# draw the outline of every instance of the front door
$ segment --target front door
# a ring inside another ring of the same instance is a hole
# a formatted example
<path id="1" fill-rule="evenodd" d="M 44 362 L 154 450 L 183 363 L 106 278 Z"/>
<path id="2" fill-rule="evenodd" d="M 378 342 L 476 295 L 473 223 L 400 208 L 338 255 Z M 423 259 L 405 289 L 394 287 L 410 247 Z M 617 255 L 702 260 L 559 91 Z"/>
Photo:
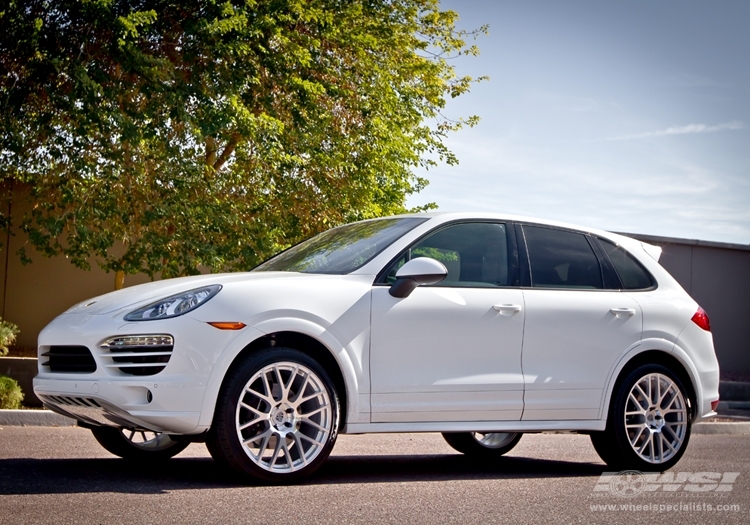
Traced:
<path id="1" fill-rule="evenodd" d="M 521 289 L 512 286 L 514 277 L 513 264 L 509 265 L 509 241 L 505 224 L 484 222 L 454 224 L 443 228 L 416 244 L 394 263 L 387 275 L 394 275 L 398 267 L 410 258 L 429 256 L 441 261 L 448 268 L 448 277 L 439 285 L 418 287 L 407 298 L 394 298 L 388 292 L 388 283 L 374 286 L 372 297 L 371 360 L 372 422 L 401 422 L 486 421 L 519 420 L 523 409 L 523 376 L 521 368 L 521 351 L 525 311 Z"/>

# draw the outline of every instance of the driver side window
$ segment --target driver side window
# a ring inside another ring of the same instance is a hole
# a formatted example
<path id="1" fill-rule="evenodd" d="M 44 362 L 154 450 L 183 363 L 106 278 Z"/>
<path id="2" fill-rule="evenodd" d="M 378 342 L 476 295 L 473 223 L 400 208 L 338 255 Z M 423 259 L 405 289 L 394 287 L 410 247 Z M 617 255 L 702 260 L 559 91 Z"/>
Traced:
<path id="1" fill-rule="evenodd" d="M 509 266 L 507 230 L 504 223 L 460 223 L 441 229 L 418 242 L 392 263 L 385 275 L 384 283 L 391 284 L 395 283 L 397 270 L 409 260 L 420 257 L 430 257 L 444 264 L 448 272 L 446 279 L 435 286 L 446 287 L 493 287 L 509 285 Z"/>

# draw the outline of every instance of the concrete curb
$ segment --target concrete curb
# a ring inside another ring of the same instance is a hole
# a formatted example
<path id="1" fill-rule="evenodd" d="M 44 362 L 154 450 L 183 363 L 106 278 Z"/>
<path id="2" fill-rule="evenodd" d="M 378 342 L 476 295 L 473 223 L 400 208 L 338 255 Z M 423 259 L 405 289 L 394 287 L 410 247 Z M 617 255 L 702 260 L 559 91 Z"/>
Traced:
<path id="1" fill-rule="evenodd" d="M 740 435 L 746 435 L 750 434 L 750 422 L 708 422 L 706 423 L 699 423 L 693 426 L 691 432 L 692 434 L 713 435 L 723 434 Z"/>
<path id="2" fill-rule="evenodd" d="M 61 427 L 74 426 L 77 424 L 73 419 L 60 415 L 48 410 L 0 410 L 0 426 L 42 426 Z M 729 434 L 732 435 L 750 435 L 750 422 L 705 422 L 696 424 L 692 428 L 692 434 L 709 435 Z"/>
<path id="3" fill-rule="evenodd" d="M 40 426 L 63 427 L 76 426 L 75 420 L 55 413 L 48 410 L 6 410 L 4 409 L 0 411 L 0 427 L 5 426 Z"/>

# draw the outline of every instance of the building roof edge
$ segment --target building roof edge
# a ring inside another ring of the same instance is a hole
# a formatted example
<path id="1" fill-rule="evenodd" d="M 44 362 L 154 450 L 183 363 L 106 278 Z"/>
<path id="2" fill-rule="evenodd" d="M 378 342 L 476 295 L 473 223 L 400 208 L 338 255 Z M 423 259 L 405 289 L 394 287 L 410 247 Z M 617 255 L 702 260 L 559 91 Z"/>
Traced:
<path id="1" fill-rule="evenodd" d="M 615 233 L 649 243 L 674 244 L 692 246 L 697 246 L 750 252 L 750 245 L 739 244 L 709 241 L 694 239 L 687 239 L 671 237 L 651 235 L 635 233 L 617 232 L 611 232 Z"/>

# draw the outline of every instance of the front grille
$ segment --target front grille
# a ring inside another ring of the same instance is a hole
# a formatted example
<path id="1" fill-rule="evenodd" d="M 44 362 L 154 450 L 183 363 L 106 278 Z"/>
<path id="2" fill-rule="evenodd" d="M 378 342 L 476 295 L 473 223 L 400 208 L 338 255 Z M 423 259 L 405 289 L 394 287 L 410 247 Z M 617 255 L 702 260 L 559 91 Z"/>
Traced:
<path id="1" fill-rule="evenodd" d="M 49 359 L 42 362 L 42 366 L 47 367 L 54 373 L 92 373 L 96 371 L 96 363 L 89 349 L 84 346 L 51 346 L 44 352 L 40 355 Z"/>
<path id="2" fill-rule="evenodd" d="M 104 355 L 112 360 L 112 364 L 107 364 L 106 368 L 115 368 L 126 374 L 142 376 L 157 374 L 165 368 L 171 357 L 174 344 L 172 336 L 163 334 L 153 335 L 120 336 L 111 338 L 101 343 L 100 348 L 105 351 Z"/>

